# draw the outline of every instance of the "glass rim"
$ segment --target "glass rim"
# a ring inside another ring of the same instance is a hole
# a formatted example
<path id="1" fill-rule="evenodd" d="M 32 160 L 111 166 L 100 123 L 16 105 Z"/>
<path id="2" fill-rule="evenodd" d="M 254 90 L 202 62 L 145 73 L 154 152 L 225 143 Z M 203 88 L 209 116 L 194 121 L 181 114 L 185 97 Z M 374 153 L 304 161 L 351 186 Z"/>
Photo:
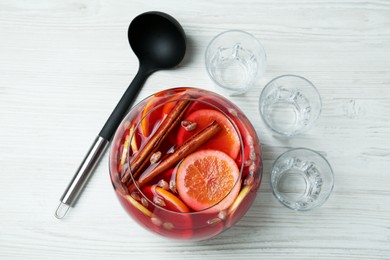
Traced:
<path id="1" fill-rule="evenodd" d="M 208 44 L 206 48 L 205 54 L 207 54 L 207 51 L 216 40 L 217 39 L 222 36 L 226 34 L 235 33 L 240 33 L 244 34 L 248 36 L 252 39 L 260 46 L 262 50 L 266 57 L 266 52 L 264 47 L 260 40 L 257 39 L 253 34 L 243 30 L 237 29 L 230 29 L 221 32 L 214 36 L 213 37 Z"/>
<path id="2" fill-rule="evenodd" d="M 207 213 L 207 211 L 215 207 L 225 200 L 239 183 L 241 182 L 242 173 L 243 173 L 245 161 L 242 161 L 240 166 L 237 165 L 239 169 L 240 173 L 233 186 L 225 196 L 221 200 L 209 207 L 205 209 L 199 211 L 181 212 L 173 211 L 162 207 L 156 204 L 146 196 L 136 182 L 130 168 L 130 175 L 131 179 L 140 195 L 153 205 L 155 207 L 164 212 L 168 212 L 172 214 L 188 215 L 187 214 L 193 215 Z M 207 104 L 213 107 L 223 114 L 229 121 L 233 126 L 239 138 L 240 144 L 240 153 L 243 159 L 244 157 L 244 143 L 240 132 L 237 126 L 231 118 L 223 111 L 219 108 L 212 104 L 208 102 L 203 100 L 199 100 L 195 98 L 186 98 L 186 100 L 192 100 L 198 102 L 202 102 Z M 150 110 L 146 115 L 142 117 L 136 125 L 137 129 L 144 118 L 154 111 L 164 105 L 171 102 L 175 102 L 179 100 L 183 100 L 183 98 L 179 97 L 176 99 L 167 101 L 157 105 L 157 106 Z M 137 106 L 141 104 L 141 102 L 146 100 L 151 97 L 167 90 L 164 90 L 150 95 L 141 101 Z M 130 143 L 133 138 L 135 133 L 135 132 L 130 136 Z M 130 149 L 127 153 L 127 159 L 129 162 L 129 155 Z M 197 88 L 188 88 L 193 90 L 197 90 Z"/>
<path id="3" fill-rule="evenodd" d="M 319 110 L 317 114 L 313 119 L 312 122 L 315 122 L 319 117 L 322 111 L 322 98 L 318 90 L 314 84 L 311 81 L 304 77 L 299 75 L 291 74 L 284 74 L 276 77 L 270 80 L 264 87 L 261 92 L 259 99 L 259 109 L 260 115 L 263 120 L 268 127 L 273 131 L 281 135 L 286 136 L 294 136 L 299 135 L 305 132 L 307 129 L 304 127 L 292 132 L 291 131 L 288 133 L 280 131 L 272 126 L 268 121 L 264 115 L 263 111 L 262 100 L 263 100 L 265 91 L 270 87 L 272 83 L 279 79 L 291 77 L 292 78 L 297 78 L 306 82 L 315 92 L 319 100 Z"/>
<path id="4" fill-rule="evenodd" d="M 287 207 L 296 211 L 308 211 L 322 205 L 327 201 L 331 194 L 334 188 L 334 172 L 332 167 L 328 160 L 321 154 L 319 152 L 309 148 L 303 147 L 299 147 L 295 148 L 292 148 L 284 152 L 277 157 L 273 163 L 270 169 L 270 184 L 273 195 L 275 196 L 280 203 Z M 285 155 L 297 151 L 303 151 L 308 152 L 314 155 L 325 163 L 329 170 L 327 172 L 327 176 L 328 174 L 331 178 L 331 183 L 330 188 L 326 195 L 319 204 L 311 206 L 307 208 L 301 209 L 294 208 L 284 203 L 280 200 L 275 192 L 275 188 L 273 182 L 271 181 L 272 177 L 272 173 L 274 168 L 279 160 Z"/>

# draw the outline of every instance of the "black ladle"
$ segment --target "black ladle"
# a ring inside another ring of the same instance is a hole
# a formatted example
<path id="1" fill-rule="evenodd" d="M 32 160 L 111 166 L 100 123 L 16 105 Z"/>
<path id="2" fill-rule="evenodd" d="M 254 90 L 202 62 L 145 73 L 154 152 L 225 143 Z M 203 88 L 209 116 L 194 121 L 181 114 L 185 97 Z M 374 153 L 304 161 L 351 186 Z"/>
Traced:
<path id="1" fill-rule="evenodd" d="M 181 62 L 184 57 L 186 49 L 186 43 L 184 30 L 178 22 L 172 17 L 167 14 L 160 12 L 146 12 L 136 17 L 131 23 L 128 30 L 128 37 L 130 45 L 139 60 L 139 69 L 136 75 L 103 127 L 61 198 L 61 202 L 55 213 L 56 218 L 63 218 L 71 207 L 73 207 L 76 201 L 87 181 L 108 145 L 119 125 L 134 101 L 148 76 L 158 70 L 173 68 Z"/>

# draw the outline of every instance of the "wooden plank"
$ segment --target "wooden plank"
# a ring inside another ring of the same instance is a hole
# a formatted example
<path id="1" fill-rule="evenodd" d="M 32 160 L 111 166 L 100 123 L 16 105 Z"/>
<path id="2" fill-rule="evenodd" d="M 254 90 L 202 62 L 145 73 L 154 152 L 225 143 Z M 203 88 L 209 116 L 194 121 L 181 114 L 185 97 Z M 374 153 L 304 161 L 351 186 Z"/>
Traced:
<path id="1" fill-rule="evenodd" d="M 389 205 L 390 129 L 390 2 L 378 0 L 268 1 L 264 0 L 224 1 L 109 1 L 75 0 L 34 2 L 3 0 L 0 4 L 0 228 L 0 259 L 39 259 L 199 259 L 203 258 L 220 259 L 390 259 L 390 209 Z M 263 181 L 255 203 L 245 217 L 232 229 L 211 240 L 191 243 L 167 240 L 149 233 L 129 218 L 117 201 L 109 180 L 107 154 L 103 159 L 77 205 L 63 222 L 53 218 L 58 200 L 89 146 L 137 71 L 138 62 L 127 41 L 127 27 L 133 17 L 147 10 L 161 10 L 169 13 L 178 19 L 185 29 L 188 39 L 188 52 L 181 66 L 174 70 L 157 72 L 148 79 L 137 101 L 157 91 L 178 86 L 191 86 L 204 88 L 223 94 L 210 80 L 204 66 L 204 52 L 208 43 L 216 34 L 229 29 L 243 29 L 253 34 L 264 44 L 268 59 L 266 75 L 246 95 L 230 98 L 248 115 L 261 140 L 264 165 Z M 335 187 L 332 195 L 322 207 L 309 212 L 297 213 L 282 206 L 272 195 L 269 184 L 269 170 L 276 157 L 290 148 L 300 146 L 312 148 L 322 153 L 331 163 L 335 173 Z M 280 74 L 297 74 L 307 77 L 317 86 L 323 99 L 322 114 L 314 127 L 304 135 L 286 139 L 276 135 L 266 128 L 258 113 L 258 99 L 264 84 Z"/>

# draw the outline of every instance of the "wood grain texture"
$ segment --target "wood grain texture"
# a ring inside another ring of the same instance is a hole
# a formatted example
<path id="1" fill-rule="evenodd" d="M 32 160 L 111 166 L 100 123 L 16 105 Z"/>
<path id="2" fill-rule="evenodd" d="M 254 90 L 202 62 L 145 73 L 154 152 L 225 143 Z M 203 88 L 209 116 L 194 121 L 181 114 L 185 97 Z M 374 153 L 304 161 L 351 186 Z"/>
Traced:
<path id="1" fill-rule="evenodd" d="M 38 1 L 0 0 L 0 258 L 77 259 L 250 259 L 390 259 L 390 2 L 384 0 L 264 1 L 249 0 L 241 1 L 172 1 L 44 0 Z M 188 36 L 188 52 L 182 64 L 175 70 L 158 72 L 149 79 L 138 97 L 138 101 L 157 91 L 176 86 L 191 86 L 205 88 L 221 93 L 207 76 L 203 60 L 205 48 L 213 36 L 227 29 L 243 29 L 253 34 L 264 44 L 268 57 L 267 72 L 257 86 L 243 96 L 231 98 L 250 118 L 261 140 L 264 163 L 264 175 L 258 197 L 250 211 L 236 226 L 212 240 L 190 243 L 167 240 L 146 232 L 126 215 L 117 201 L 108 176 L 108 155 L 104 157 L 78 203 L 66 219 L 59 221 L 53 217 L 59 198 L 91 143 L 136 72 L 139 63 L 127 43 L 127 26 L 137 14 L 149 10 L 160 10 L 170 14 L 180 21 Z M 279 204 L 270 191 L 269 170 L 276 157 L 291 147 L 311 147 L 325 155 L 335 171 L 335 189 L 327 203 L 315 210 L 297 214 Z M 291 73 L 307 77 L 318 87 L 323 99 L 323 111 L 315 127 L 304 135 L 286 140 L 275 135 L 267 129 L 258 115 L 258 100 L 262 87 L 275 76 Z"/>

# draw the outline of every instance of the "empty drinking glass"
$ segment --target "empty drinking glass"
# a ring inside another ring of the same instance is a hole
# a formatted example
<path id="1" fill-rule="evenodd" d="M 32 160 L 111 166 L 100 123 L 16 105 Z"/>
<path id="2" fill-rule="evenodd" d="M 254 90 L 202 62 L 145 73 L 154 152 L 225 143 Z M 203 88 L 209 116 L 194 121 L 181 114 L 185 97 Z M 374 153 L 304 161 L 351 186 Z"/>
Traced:
<path id="1" fill-rule="evenodd" d="M 271 80 L 264 88 L 260 96 L 259 107 L 260 113 L 267 126 L 274 131 L 280 134 L 290 136 L 303 133 L 311 127 L 319 116 L 321 111 L 322 102 L 319 92 L 311 82 L 303 77 L 294 75 L 283 75 Z"/>
<path id="2" fill-rule="evenodd" d="M 304 148 L 298 148 L 287 151 L 277 158 L 272 167 L 270 175 L 271 179 L 270 181 L 272 190 L 275 196 L 281 203 L 290 208 L 299 211 L 308 210 L 321 205 L 327 200 L 330 195 L 333 188 L 334 182 L 333 170 L 327 160 L 320 154 L 312 150 Z"/>
<path id="3" fill-rule="evenodd" d="M 211 41 L 207 48 L 205 55 L 205 61 L 207 70 L 212 80 L 229 95 L 237 95 L 245 93 L 247 90 L 258 82 L 260 77 L 264 74 L 266 65 L 266 53 L 261 43 L 251 34 L 244 31 L 236 30 L 229 30 L 218 35 Z"/>

